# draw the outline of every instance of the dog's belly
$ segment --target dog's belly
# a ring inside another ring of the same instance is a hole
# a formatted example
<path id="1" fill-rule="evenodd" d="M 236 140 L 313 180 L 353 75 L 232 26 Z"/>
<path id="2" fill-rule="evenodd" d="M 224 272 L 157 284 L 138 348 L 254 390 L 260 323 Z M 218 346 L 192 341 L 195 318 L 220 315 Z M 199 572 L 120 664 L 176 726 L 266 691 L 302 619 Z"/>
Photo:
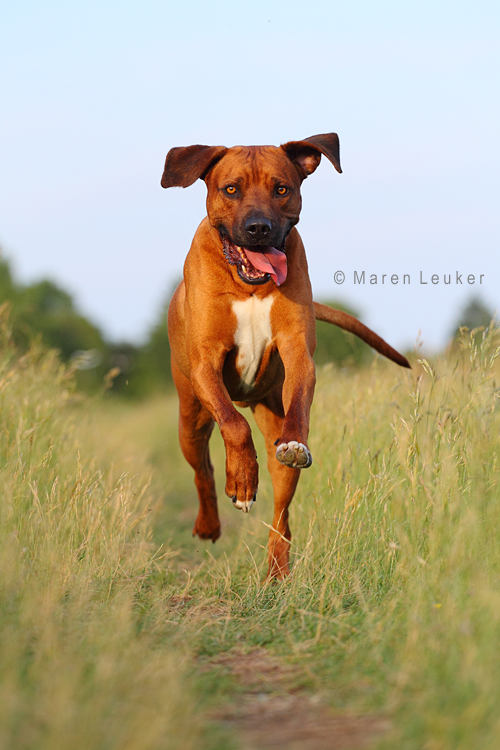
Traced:
<path id="1" fill-rule="evenodd" d="M 224 370 L 224 380 L 232 400 L 254 400 L 264 396 L 280 384 L 283 367 L 278 352 L 274 345 L 270 317 L 274 296 L 269 296 L 262 299 L 252 295 L 248 300 L 233 302 L 232 308 L 237 320 L 237 325 L 234 337 L 235 348 L 227 358 Z"/>

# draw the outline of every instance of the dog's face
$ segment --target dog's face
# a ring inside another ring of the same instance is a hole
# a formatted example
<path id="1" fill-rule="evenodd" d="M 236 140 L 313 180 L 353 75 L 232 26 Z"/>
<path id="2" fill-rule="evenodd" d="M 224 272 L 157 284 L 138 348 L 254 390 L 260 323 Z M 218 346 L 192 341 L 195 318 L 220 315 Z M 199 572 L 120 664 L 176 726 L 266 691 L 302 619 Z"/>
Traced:
<path id="1" fill-rule="evenodd" d="M 286 238 L 292 227 L 298 222 L 301 206 L 300 185 L 301 181 L 298 171 L 282 150 L 274 147 L 236 147 L 229 150 L 211 169 L 205 179 L 208 188 L 207 203 L 207 213 L 211 224 L 219 233 L 228 262 L 235 265 L 241 279 L 250 284 L 262 284 L 273 278 L 279 285 L 286 277 L 286 258 L 283 254 Z"/>
<path id="2" fill-rule="evenodd" d="M 227 236 L 235 245 L 252 247 L 271 246 L 281 249 L 290 230 L 298 222 L 301 205 L 300 187 L 301 181 L 298 171 L 282 150 L 274 147 L 236 147 L 229 150 L 211 169 L 205 179 L 208 188 L 207 211 L 210 222 L 222 236 Z"/>
<path id="3" fill-rule="evenodd" d="M 247 284 L 263 284 L 272 279 L 279 285 L 286 279 L 287 268 L 285 244 L 289 232 L 298 221 L 301 208 L 300 186 L 302 181 L 318 167 L 323 152 L 340 173 L 339 147 L 337 134 L 328 134 L 285 144 L 279 148 L 272 146 L 235 147 L 231 148 L 199 146 L 172 149 L 167 156 L 162 182 L 163 187 L 191 185 L 198 177 L 204 179 L 208 187 L 207 210 L 210 223 L 218 231 L 227 262 L 236 266 L 240 278 Z"/>

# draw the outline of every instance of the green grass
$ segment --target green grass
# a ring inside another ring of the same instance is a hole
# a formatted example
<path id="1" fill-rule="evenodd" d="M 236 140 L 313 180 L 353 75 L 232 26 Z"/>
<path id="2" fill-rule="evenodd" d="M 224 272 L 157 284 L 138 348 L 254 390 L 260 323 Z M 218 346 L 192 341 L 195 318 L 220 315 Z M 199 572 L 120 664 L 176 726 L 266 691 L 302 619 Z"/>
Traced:
<path id="1" fill-rule="evenodd" d="M 325 367 L 320 371 L 311 427 L 312 468 L 304 472 L 292 507 L 293 575 L 281 585 L 265 584 L 267 526 L 272 516 L 272 494 L 260 438 L 256 442 L 262 465 L 258 502 L 248 517 L 236 512 L 223 492 L 224 449 L 217 434 L 213 440 L 224 536 L 214 546 L 190 537 L 198 505 L 190 471 L 177 445 L 175 396 L 158 397 L 140 404 L 82 400 L 73 390 L 71 378 L 54 357 L 34 350 L 20 359 L 6 343 L 0 369 L 2 523 L 0 533 L 0 748 L 54 748 L 121 749 L 238 747 L 238 737 L 223 732 L 209 717 L 244 690 L 220 663 L 220 655 L 261 648 L 292 668 L 289 689 L 320 696 L 338 713 L 378 713 L 390 718 L 392 728 L 379 747 L 436 750 L 495 748 L 500 744 L 500 658 L 499 443 L 500 437 L 498 334 L 491 330 L 480 343 L 471 336 L 442 360 L 418 365 L 409 373 L 379 360 L 364 371 Z"/>

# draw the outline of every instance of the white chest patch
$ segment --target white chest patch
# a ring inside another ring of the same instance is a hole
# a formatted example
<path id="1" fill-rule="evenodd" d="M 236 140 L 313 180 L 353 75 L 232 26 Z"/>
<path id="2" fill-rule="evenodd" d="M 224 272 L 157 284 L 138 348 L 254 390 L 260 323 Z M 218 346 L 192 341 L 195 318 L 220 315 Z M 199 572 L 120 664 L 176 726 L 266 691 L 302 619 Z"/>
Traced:
<path id="1" fill-rule="evenodd" d="M 251 388 L 254 382 L 265 348 L 272 338 L 270 319 L 270 312 L 273 302 L 273 297 L 269 296 L 263 299 L 253 296 L 246 300 L 233 302 L 233 310 L 237 319 L 237 326 L 234 337 L 234 341 L 238 351 L 236 363 L 244 387 Z"/>

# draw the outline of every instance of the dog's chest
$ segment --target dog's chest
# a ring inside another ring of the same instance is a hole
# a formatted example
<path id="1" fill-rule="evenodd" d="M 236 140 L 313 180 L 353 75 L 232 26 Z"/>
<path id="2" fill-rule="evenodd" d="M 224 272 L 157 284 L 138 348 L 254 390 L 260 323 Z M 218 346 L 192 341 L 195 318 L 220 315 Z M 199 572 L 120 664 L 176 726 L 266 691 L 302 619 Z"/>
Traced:
<path id="1" fill-rule="evenodd" d="M 266 346 L 272 341 L 272 334 L 270 318 L 270 313 L 273 302 L 273 297 L 269 296 L 263 299 L 253 296 L 246 300 L 233 302 L 233 311 L 237 319 L 237 325 L 234 337 L 234 341 L 237 352 L 236 366 L 243 386 L 248 389 L 253 386 Z"/>

